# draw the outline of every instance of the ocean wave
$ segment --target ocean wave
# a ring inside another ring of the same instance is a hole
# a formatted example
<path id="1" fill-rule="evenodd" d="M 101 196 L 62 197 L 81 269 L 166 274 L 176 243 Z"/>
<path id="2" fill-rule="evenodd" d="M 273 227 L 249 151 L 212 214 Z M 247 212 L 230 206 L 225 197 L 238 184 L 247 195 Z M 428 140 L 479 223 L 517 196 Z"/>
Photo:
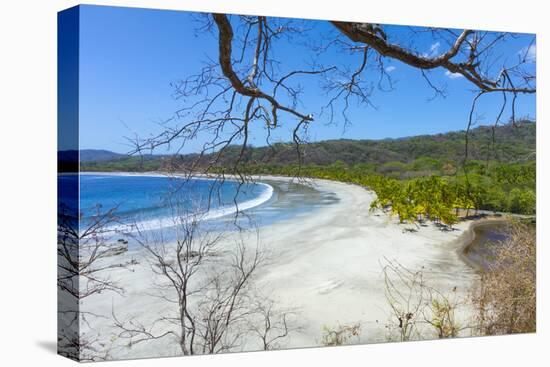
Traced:
<path id="1" fill-rule="evenodd" d="M 200 221 L 205 221 L 217 219 L 233 214 L 254 208 L 270 200 L 273 195 L 274 190 L 271 185 L 264 183 L 253 183 L 264 187 L 264 190 L 256 197 L 252 199 L 244 201 L 240 203 L 230 205 L 226 205 L 218 208 L 208 210 L 202 213 L 200 212 L 188 215 L 188 218 L 194 217 L 196 219 Z M 131 232 L 153 230 L 170 227 L 174 226 L 176 224 L 173 217 L 159 217 L 161 218 L 138 220 L 137 222 L 130 225 L 122 225 L 111 229 L 124 232 Z M 181 220 L 185 220 L 185 218 L 181 218 Z"/>

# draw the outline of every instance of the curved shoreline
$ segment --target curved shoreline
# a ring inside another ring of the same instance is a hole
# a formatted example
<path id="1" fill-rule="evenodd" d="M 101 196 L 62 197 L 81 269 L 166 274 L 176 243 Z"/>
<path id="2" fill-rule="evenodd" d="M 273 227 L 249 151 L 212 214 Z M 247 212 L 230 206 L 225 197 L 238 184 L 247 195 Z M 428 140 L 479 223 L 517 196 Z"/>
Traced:
<path id="1" fill-rule="evenodd" d="M 206 213 L 203 220 L 208 220 L 217 219 L 234 213 L 237 211 L 252 209 L 258 207 L 271 199 L 275 189 L 270 185 L 264 182 L 258 182 L 262 180 L 287 181 L 295 181 L 300 184 L 305 185 L 307 184 L 294 177 L 275 175 L 251 175 L 250 178 L 259 180 L 255 184 L 266 186 L 270 195 L 261 194 L 262 200 L 258 198 L 248 200 L 242 203 L 235 210 L 234 205 L 217 208 L 214 215 Z M 509 223 L 510 219 L 501 217 L 483 218 L 466 220 L 462 223 L 469 223 L 469 226 L 464 231 L 460 237 L 453 241 L 459 246 L 456 250 L 462 261 L 477 272 L 484 270 L 480 265 L 468 258 L 466 253 L 475 240 L 475 228 L 488 224 L 500 224 Z M 87 175 L 126 176 L 147 177 L 157 177 L 161 178 L 172 177 L 176 177 L 184 179 L 193 179 L 216 180 L 215 175 L 203 174 L 198 174 L 192 177 L 177 173 L 169 174 L 155 171 L 147 172 L 81 172 L 78 174 Z M 347 185 L 353 186 L 364 190 L 370 194 L 376 195 L 375 192 L 366 187 L 352 183 L 343 182 L 335 180 L 314 178 L 304 178 L 312 184 L 323 182 Z M 224 180 L 237 182 L 238 178 L 229 174 Z M 150 224 L 153 220 L 145 222 Z"/>
<path id="2" fill-rule="evenodd" d="M 488 216 L 475 219 L 465 219 L 463 223 L 469 223 L 469 226 L 457 240 L 451 242 L 456 242 L 459 246 L 456 250 L 463 262 L 477 272 L 481 272 L 483 270 L 482 266 L 468 258 L 466 253 L 473 244 L 476 238 L 475 229 L 481 226 L 489 224 L 503 224 L 510 223 L 511 217 L 532 217 L 518 214 L 500 212 L 492 214 L 484 214 Z M 332 182 L 337 183 L 354 186 L 362 189 L 372 194 L 376 195 L 375 192 L 367 187 L 363 186 L 357 184 L 328 179 L 306 178 L 307 180 Z M 257 175 L 251 176 L 260 179 L 264 178 L 271 179 L 292 179 L 292 177 L 282 176 L 273 176 L 267 175 L 263 176 Z M 495 214 L 499 214 L 500 216 L 496 216 L 490 217 Z"/>
<path id="3" fill-rule="evenodd" d="M 388 306 L 384 287 L 383 266 L 387 260 L 396 261 L 408 269 L 421 269 L 430 285 L 442 292 L 451 292 L 456 288 L 465 295 L 478 278 L 477 273 L 458 255 L 459 239 L 468 230 L 470 223 L 459 223 L 454 231 L 442 231 L 435 225 L 422 226 L 413 232 L 405 230 L 411 225 L 399 224 L 397 220 L 380 211 L 369 211 L 370 203 L 376 198 L 374 193 L 360 186 L 328 180 L 312 179 L 307 181 L 317 190 L 336 195 L 339 201 L 293 219 L 276 222 L 242 238 L 243 245 L 252 248 L 260 244 L 265 251 L 266 262 L 255 276 L 255 287 L 274 300 L 279 307 L 299 311 L 302 332 L 292 337 L 289 348 L 298 348 L 319 346 L 324 326 L 331 327 L 361 323 L 363 331 L 359 343 L 375 343 L 385 340 L 387 330 L 384 325 L 388 319 Z M 121 269 L 108 273 L 118 279 L 127 292 L 124 297 L 91 297 L 83 302 L 81 310 L 110 314 L 112 307 L 129 314 L 155 315 L 160 310 L 171 306 L 159 299 L 150 299 L 151 285 L 157 275 L 147 266 L 136 266 L 131 273 Z M 113 261 L 137 259 L 141 263 L 147 263 L 144 252 L 128 252 Z M 143 343 L 132 348 L 132 356 L 149 355 L 154 352 L 150 345 Z M 235 238 L 241 233 L 228 234 L 221 246 L 232 246 Z M 104 320 L 97 320 L 95 327 L 110 330 Z M 455 315 L 460 320 L 469 316 L 465 311 Z M 270 180 L 292 180 L 287 177 L 269 177 Z M 269 179 L 263 175 L 258 180 Z"/>
<path id="4" fill-rule="evenodd" d="M 268 201 L 272 198 L 274 191 L 272 186 L 264 182 L 258 182 L 262 180 L 287 181 L 295 181 L 300 184 L 305 185 L 307 184 L 294 177 L 275 175 L 251 175 L 250 178 L 259 180 L 255 184 L 263 185 L 268 187 L 269 195 L 260 195 L 264 198 L 256 203 L 257 198 L 248 200 L 244 202 L 236 209 L 231 206 L 217 208 L 215 212 L 220 211 L 222 213 L 213 215 L 206 214 L 203 220 L 208 220 L 217 219 L 234 213 L 237 211 L 252 209 L 261 205 Z M 483 270 L 480 265 L 468 258 L 466 254 L 467 250 L 473 243 L 475 239 L 475 228 L 491 223 L 494 224 L 508 223 L 509 220 L 502 217 L 495 217 L 493 218 L 484 218 L 465 220 L 463 223 L 469 222 L 469 226 L 458 239 L 454 241 L 459 246 L 456 250 L 462 261 L 470 267 L 478 272 Z M 81 172 L 78 174 L 87 175 L 126 176 L 147 177 L 157 177 L 161 178 L 172 177 L 176 177 L 184 179 L 193 179 L 216 180 L 215 175 L 203 174 L 198 174 L 192 177 L 176 173 L 168 174 L 156 171 L 146 172 Z M 353 186 L 364 190 L 370 194 L 377 194 L 368 188 L 357 184 L 328 179 L 310 178 L 304 178 L 312 184 L 323 182 L 341 184 Z M 238 178 L 229 174 L 224 180 L 237 182 Z M 155 220 L 151 220 L 144 223 L 159 222 Z M 253 201 L 253 205 L 248 204 Z"/>
<path id="5" fill-rule="evenodd" d="M 461 244 L 457 251 L 463 261 L 474 269 L 478 272 L 480 272 L 484 270 L 481 265 L 471 260 L 466 254 L 468 250 L 473 244 L 476 238 L 475 229 L 482 226 L 490 224 L 503 224 L 510 223 L 510 219 L 502 218 L 480 218 L 482 219 L 473 220 L 470 224 L 468 228 L 457 241 Z"/>
<path id="6" fill-rule="evenodd" d="M 211 220 L 221 218 L 225 216 L 233 214 L 237 212 L 255 208 L 265 203 L 271 199 L 275 189 L 269 184 L 262 182 L 255 182 L 250 184 L 262 186 L 265 188 L 257 197 L 244 201 L 235 205 L 227 205 L 219 207 L 201 214 L 200 220 Z M 180 175 L 164 175 L 160 173 L 153 172 L 149 173 L 113 172 L 80 172 L 81 175 L 91 176 L 95 175 L 102 176 L 138 177 L 144 177 L 161 178 L 174 177 L 180 179 L 191 179 L 210 181 L 214 180 L 213 178 L 198 176 L 200 177 L 187 177 Z M 169 226 L 174 224 L 167 225 L 163 224 L 168 219 L 164 217 L 141 221 L 138 223 L 143 226 L 147 230 L 155 228 L 161 228 Z M 237 182 L 237 179 L 229 179 L 225 181 Z M 155 222 L 158 225 L 150 225 Z"/>
<path id="7" fill-rule="evenodd" d="M 431 285 L 444 292 L 457 288 L 466 293 L 477 279 L 477 274 L 457 254 L 457 238 L 466 230 L 469 223 L 460 223 L 454 231 L 442 231 L 432 223 L 413 232 L 405 231 L 410 225 L 399 224 L 397 220 L 380 211 L 369 211 L 370 204 L 375 197 L 374 192 L 357 185 L 328 180 L 311 179 L 312 184 L 321 190 L 334 191 L 340 199 L 339 203 L 321 210 L 299 222 L 279 223 L 262 231 L 261 240 L 273 249 L 274 257 L 258 280 L 259 286 L 275 295 L 283 306 L 300 308 L 307 326 L 303 337 L 296 337 L 295 347 L 316 346 L 315 339 L 320 335 L 323 325 L 352 324 L 360 321 L 366 328 L 362 342 L 372 343 L 384 340 L 385 331 L 384 322 L 388 317 L 382 270 L 386 260 L 396 261 L 409 269 L 422 269 Z"/>

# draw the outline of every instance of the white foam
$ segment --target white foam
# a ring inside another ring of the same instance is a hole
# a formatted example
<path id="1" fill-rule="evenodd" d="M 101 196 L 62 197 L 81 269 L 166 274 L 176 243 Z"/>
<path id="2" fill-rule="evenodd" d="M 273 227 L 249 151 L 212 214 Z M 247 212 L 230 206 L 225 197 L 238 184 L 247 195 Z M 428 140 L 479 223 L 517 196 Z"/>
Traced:
<path id="1" fill-rule="evenodd" d="M 197 213 L 189 215 L 189 217 L 193 216 L 197 220 L 203 221 L 217 219 L 232 214 L 257 207 L 271 199 L 274 190 L 272 186 L 265 183 L 256 182 L 252 185 L 264 186 L 264 190 L 255 198 L 240 203 L 228 205 L 213 209 L 210 209 L 202 213 Z M 160 217 L 154 219 L 140 220 L 130 225 L 119 225 L 108 229 L 126 232 L 145 231 L 175 226 L 174 218 L 168 217 Z M 106 174 L 112 176 L 136 176 L 159 177 L 166 177 L 166 176 L 154 174 L 116 174 Z M 209 180 L 208 178 L 200 177 L 196 179 L 205 180 Z M 179 218 L 180 221 L 186 218 Z M 106 173 L 95 173 L 97 174 L 104 174 Z M 93 173 L 86 173 L 89 174 L 95 174 Z"/>
<path id="2" fill-rule="evenodd" d="M 206 211 L 202 213 L 191 214 L 189 217 L 193 216 L 197 220 L 204 221 L 216 219 L 232 214 L 246 210 L 248 210 L 258 206 L 270 200 L 273 194 L 273 186 L 263 183 L 255 183 L 255 185 L 260 185 L 265 188 L 258 197 L 236 204 L 228 205 Z M 129 231 L 135 231 L 138 229 L 141 231 L 170 227 L 175 225 L 174 218 L 167 217 L 140 221 L 134 225 L 134 229 Z M 185 220 L 185 218 L 181 218 L 178 220 Z"/>

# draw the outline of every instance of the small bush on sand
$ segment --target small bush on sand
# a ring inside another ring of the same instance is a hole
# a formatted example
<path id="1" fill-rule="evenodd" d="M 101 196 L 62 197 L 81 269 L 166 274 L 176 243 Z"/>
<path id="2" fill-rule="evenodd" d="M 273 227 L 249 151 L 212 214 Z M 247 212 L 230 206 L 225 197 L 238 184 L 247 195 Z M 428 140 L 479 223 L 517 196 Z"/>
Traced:
<path id="1" fill-rule="evenodd" d="M 325 346 L 338 346 L 343 345 L 348 343 L 350 339 L 354 337 L 359 338 L 360 332 L 360 324 L 356 324 L 352 325 L 340 325 L 333 327 L 323 326 L 323 333 L 322 344 Z"/>

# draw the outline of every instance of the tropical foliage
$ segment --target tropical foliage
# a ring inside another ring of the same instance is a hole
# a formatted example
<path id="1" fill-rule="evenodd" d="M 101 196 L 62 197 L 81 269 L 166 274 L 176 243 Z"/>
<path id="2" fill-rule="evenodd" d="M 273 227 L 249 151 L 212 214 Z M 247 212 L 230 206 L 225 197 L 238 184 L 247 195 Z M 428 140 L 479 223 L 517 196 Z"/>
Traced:
<path id="1" fill-rule="evenodd" d="M 328 166 L 272 166 L 262 165 L 245 167 L 248 174 L 256 174 L 297 175 L 315 178 L 335 180 L 364 186 L 376 192 L 377 199 L 373 201 L 371 209 L 380 208 L 398 216 L 401 222 L 412 222 L 422 220 L 430 220 L 448 225 L 457 222 L 459 213 L 467 215 L 480 210 L 484 210 L 522 214 L 534 214 L 536 201 L 535 190 L 536 169 L 535 162 L 513 164 L 473 161 L 469 162 L 465 173 L 457 173 L 458 169 L 451 169 L 435 159 L 420 159 L 408 164 L 402 164 L 405 170 L 416 178 L 400 179 L 394 177 L 391 171 L 382 173 L 370 165 L 360 164 L 351 167 L 340 161 Z M 433 166 L 441 167 L 441 171 L 424 176 L 418 175 L 419 171 L 415 171 L 415 167 L 424 168 L 426 162 Z M 445 170 L 452 172 L 446 174 Z"/>
<path id="2" fill-rule="evenodd" d="M 534 122 L 527 120 L 495 127 L 481 126 L 471 130 L 468 136 L 468 161 L 464 164 L 466 137 L 465 132 L 450 132 L 443 134 L 418 136 L 400 139 L 368 140 L 333 140 L 303 145 L 304 161 L 298 164 L 295 144 L 280 143 L 267 147 L 249 147 L 244 153 L 238 171 L 250 174 L 271 174 L 329 179 L 361 185 L 376 192 L 377 198 L 372 204 L 372 208 L 381 208 L 399 217 L 402 223 L 429 219 L 449 226 L 457 221 L 459 215 L 468 215 L 474 211 L 484 210 L 531 215 L 535 213 L 536 170 L 535 155 L 536 126 Z M 101 157 L 94 160 L 80 160 L 81 171 L 124 171 L 128 172 L 165 170 L 186 172 L 200 168 L 202 163 L 214 172 L 233 172 L 242 147 L 236 146 L 227 148 L 221 157 L 214 157 L 215 153 L 199 156 L 195 154 L 179 155 L 173 157 L 152 155 L 138 156 L 122 156 L 110 160 L 104 151 L 92 151 L 89 157 Z M 214 158 L 217 164 L 209 166 Z"/>

